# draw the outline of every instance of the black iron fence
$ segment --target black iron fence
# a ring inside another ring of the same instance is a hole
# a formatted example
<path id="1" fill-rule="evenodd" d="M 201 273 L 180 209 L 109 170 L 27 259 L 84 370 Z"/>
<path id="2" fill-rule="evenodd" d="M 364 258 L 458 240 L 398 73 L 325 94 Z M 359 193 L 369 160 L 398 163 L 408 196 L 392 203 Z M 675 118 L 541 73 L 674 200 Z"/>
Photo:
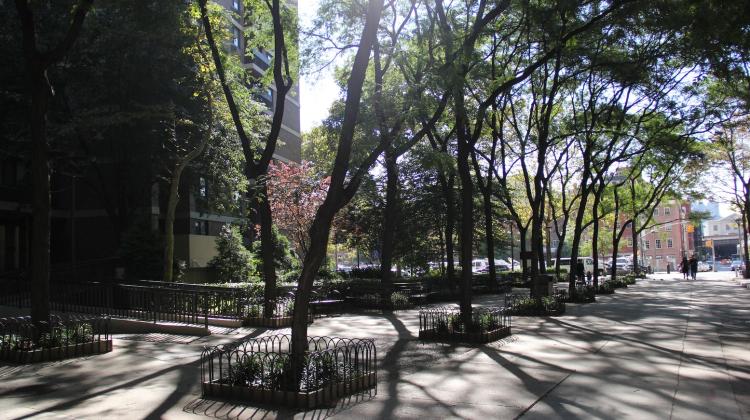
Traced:
<path id="1" fill-rule="evenodd" d="M 30 317 L 0 318 L 0 360 L 27 361 L 22 358 L 18 358 L 18 354 L 35 352 L 38 360 L 45 359 L 50 354 L 55 353 L 57 358 L 73 357 L 86 354 L 97 353 L 111 350 L 111 345 L 105 347 L 98 344 L 110 341 L 109 328 L 109 317 L 70 316 L 62 317 L 52 315 L 48 322 L 34 323 Z M 86 348 L 87 344 L 95 344 Z"/>
<path id="2" fill-rule="evenodd" d="M 566 308 L 565 300 L 567 299 L 567 292 L 561 291 L 549 296 L 537 298 L 513 294 L 509 294 L 505 296 L 505 307 L 511 315 L 532 316 L 537 316 L 560 315 L 564 313 Z"/>
<path id="3" fill-rule="evenodd" d="M 491 308 L 479 307 L 473 308 L 471 323 L 467 325 L 461 316 L 459 307 L 438 307 L 421 309 L 419 313 L 420 331 L 435 331 L 439 333 L 451 334 L 462 333 L 481 333 L 504 329 L 510 330 L 512 320 L 511 315 L 505 308 Z"/>
<path id="4" fill-rule="evenodd" d="M 279 391 L 291 393 L 297 397 L 280 397 L 285 401 L 306 407 L 329 402 L 331 398 L 375 386 L 377 376 L 376 349 L 373 339 L 354 339 L 331 337 L 308 337 L 308 350 L 303 359 L 302 365 L 295 371 L 292 366 L 291 335 L 272 335 L 227 345 L 207 347 L 203 351 L 201 361 L 201 374 L 204 396 L 218 396 L 235 397 L 242 395 L 249 399 L 264 402 L 277 402 Z"/>
<path id="5" fill-rule="evenodd" d="M 209 318 L 238 319 L 264 316 L 264 305 L 262 297 L 255 296 L 249 288 L 234 288 L 145 281 L 137 284 L 124 284 L 112 282 L 51 282 L 50 301 L 51 309 L 56 311 L 103 315 L 157 322 L 175 322 L 208 325 Z M 28 280 L 20 277 L 0 279 L 0 305 L 23 307 L 29 307 L 31 300 Z M 290 293 L 274 300 L 274 317 L 287 317 L 293 315 L 294 305 L 294 294 Z"/>

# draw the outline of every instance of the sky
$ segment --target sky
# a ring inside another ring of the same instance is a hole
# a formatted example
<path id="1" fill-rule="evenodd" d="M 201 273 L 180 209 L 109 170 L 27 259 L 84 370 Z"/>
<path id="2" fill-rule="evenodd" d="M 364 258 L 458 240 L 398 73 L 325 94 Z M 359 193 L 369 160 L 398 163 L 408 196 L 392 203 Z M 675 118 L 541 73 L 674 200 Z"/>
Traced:
<path id="1" fill-rule="evenodd" d="M 328 69 L 316 75 L 302 75 L 300 82 L 301 129 L 303 134 L 317 125 L 328 116 L 328 111 L 332 102 L 338 98 L 339 90 L 334 81 L 331 70 Z M 300 24 L 303 28 L 308 27 L 313 19 L 318 7 L 318 0 L 300 0 L 298 5 Z"/>

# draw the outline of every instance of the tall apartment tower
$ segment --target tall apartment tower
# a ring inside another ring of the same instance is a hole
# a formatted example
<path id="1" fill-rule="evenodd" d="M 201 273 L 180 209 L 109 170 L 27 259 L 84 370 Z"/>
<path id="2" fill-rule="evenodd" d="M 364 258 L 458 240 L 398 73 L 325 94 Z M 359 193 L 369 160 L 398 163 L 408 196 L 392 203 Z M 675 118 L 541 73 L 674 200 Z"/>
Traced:
<path id="1" fill-rule="evenodd" d="M 228 10 L 229 21 L 232 38 L 228 48 L 239 55 L 242 63 L 245 68 L 252 70 L 255 75 L 260 76 L 270 69 L 272 55 L 266 50 L 248 49 L 245 36 L 245 26 L 233 16 L 244 13 L 242 0 L 219 0 L 216 2 Z M 299 86 L 296 82 L 287 95 L 285 101 L 285 108 L 280 137 L 274 158 L 287 162 L 300 162 L 301 158 L 300 106 L 299 99 Z M 272 82 L 265 92 L 258 92 L 256 98 L 267 105 L 269 109 L 269 114 L 273 114 L 278 96 L 274 86 Z M 286 5 L 296 9 L 298 0 L 287 0 Z M 292 75 L 297 83 L 298 75 Z M 251 25 L 252 21 L 246 24 Z"/>

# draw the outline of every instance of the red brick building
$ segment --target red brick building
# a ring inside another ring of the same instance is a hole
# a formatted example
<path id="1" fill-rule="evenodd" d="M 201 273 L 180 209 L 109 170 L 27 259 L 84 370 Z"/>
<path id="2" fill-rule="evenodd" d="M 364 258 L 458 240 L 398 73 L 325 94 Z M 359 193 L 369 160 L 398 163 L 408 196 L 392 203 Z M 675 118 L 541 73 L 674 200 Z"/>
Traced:
<path id="1" fill-rule="evenodd" d="M 680 202 L 676 200 L 670 200 L 661 204 L 653 210 L 653 217 L 647 229 L 642 232 L 639 241 L 639 258 L 645 266 L 650 267 L 655 271 L 666 271 L 668 263 L 673 271 L 677 268 L 683 255 L 690 257 L 695 249 L 693 227 L 688 220 L 691 210 L 690 202 Z M 628 229 L 623 238 L 620 250 L 620 255 L 633 255 L 632 232 Z"/>

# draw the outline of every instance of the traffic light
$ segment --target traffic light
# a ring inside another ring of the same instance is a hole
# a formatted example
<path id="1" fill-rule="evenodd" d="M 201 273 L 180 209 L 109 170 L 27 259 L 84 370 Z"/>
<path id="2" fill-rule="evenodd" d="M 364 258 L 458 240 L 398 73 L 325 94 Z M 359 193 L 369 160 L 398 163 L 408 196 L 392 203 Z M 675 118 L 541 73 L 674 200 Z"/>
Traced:
<path id="1" fill-rule="evenodd" d="M 713 240 L 709 240 L 711 239 L 705 241 L 705 245 L 706 247 L 710 247 L 713 248 Z"/>
<path id="2" fill-rule="evenodd" d="M 688 223 L 686 229 L 687 233 L 694 233 L 695 229 L 694 225 Z"/>

